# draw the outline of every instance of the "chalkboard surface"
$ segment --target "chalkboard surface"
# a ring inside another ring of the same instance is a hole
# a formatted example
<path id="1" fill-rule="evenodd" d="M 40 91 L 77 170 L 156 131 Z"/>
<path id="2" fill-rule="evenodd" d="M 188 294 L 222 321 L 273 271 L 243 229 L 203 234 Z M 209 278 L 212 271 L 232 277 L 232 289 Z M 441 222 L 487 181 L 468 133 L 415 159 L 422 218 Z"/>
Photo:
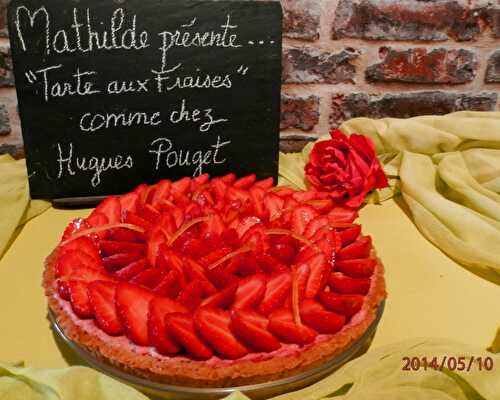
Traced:
<path id="1" fill-rule="evenodd" d="M 136 0 L 113 1 L 77 0 L 13 0 L 9 6 L 9 28 L 20 114 L 32 197 L 49 199 L 122 193 L 142 182 L 152 183 L 162 178 L 175 179 L 207 172 L 214 176 L 232 171 L 240 175 L 255 172 L 260 178 L 277 175 L 281 68 L 281 7 L 279 2 L 244 1 Z"/>

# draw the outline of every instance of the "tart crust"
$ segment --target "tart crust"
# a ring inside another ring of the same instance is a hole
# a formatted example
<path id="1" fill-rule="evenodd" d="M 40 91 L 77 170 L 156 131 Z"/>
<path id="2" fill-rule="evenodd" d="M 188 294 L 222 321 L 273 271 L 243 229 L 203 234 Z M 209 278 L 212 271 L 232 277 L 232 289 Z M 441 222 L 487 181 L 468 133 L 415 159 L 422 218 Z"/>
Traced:
<path id="1" fill-rule="evenodd" d="M 55 274 L 55 264 L 58 248 L 46 259 L 43 284 L 48 301 L 48 305 L 56 320 L 66 336 L 87 350 L 100 360 L 128 373 L 153 381 L 167 384 L 194 387 L 231 387 L 258 383 L 281 379 L 304 371 L 319 365 L 326 360 L 342 352 L 363 335 L 370 325 L 375 320 L 378 308 L 386 296 L 383 265 L 378 257 L 376 267 L 371 279 L 371 284 L 361 310 L 340 331 L 333 335 L 318 335 L 313 343 L 303 346 L 283 344 L 281 348 L 271 353 L 253 353 L 236 360 L 221 359 L 215 356 L 205 361 L 198 361 L 182 356 L 165 356 L 158 353 L 154 348 L 137 346 L 124 336 L 111 337 L 97 327 L 92 319 L 82 320 L 73 313 L 70 303 L 62 299 L 58 296 Z"/>

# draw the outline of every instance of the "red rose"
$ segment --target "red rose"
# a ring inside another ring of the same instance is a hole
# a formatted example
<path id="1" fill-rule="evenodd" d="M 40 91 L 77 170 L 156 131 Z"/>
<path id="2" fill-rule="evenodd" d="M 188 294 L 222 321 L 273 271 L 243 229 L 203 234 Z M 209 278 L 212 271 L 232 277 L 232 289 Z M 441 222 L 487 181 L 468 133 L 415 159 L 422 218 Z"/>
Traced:
<path id="1" fill-rule="evenodd" d="M 367 193 L 376 188 L 383 188 L 388 186 L 388 182 L 376 155 L 374 145 L 367 137 L 357 134 L 345 135 L 339 130 L 334 130 L 330 132 L 332 139 L 316 143 L 311 152 L 309 161 L 305 168 L 306 179 L 316 190 L 329 192 L 333 200 L 339 205 L 343 205 L 353 208 L 358 208 L 362 203 Z"/>

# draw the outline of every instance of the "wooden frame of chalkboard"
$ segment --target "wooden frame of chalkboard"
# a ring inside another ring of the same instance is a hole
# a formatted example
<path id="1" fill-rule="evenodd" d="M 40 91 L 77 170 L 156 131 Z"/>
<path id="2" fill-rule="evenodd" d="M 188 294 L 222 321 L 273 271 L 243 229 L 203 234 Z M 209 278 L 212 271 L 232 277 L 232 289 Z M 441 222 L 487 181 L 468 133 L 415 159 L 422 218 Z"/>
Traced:
<path id="1" fill-rule="evenodd" d="M 8 19 L 19 109 L 27 162 L 31 197 L 56 200 L 63 199 L 66 204 L 87 202 L 94 197 L 127 192 L 142 182 L 151 183 L 163 178 L 176 179 L 208 172 L 213 176 L 234 172 L 240 176 L 255 172 L 259 178 L 277 176 L 278 162 L 282 37 L 282 13 L 280 3 L 275 1 L 153 0 L 94 1 L 90 0 L 14 0 L 9 4 Z"/>

